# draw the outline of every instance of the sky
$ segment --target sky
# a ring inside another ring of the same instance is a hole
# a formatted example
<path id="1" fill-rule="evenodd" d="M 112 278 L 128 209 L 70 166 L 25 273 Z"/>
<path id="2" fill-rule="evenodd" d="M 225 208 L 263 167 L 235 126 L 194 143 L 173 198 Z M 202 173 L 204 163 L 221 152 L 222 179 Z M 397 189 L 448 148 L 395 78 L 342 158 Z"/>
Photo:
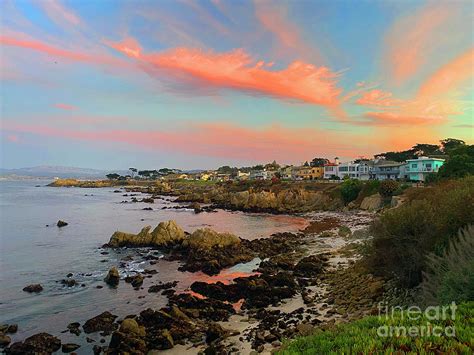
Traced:
<path id="1" fill-rule="evenodd" d="M 110 169 L 173 167 L 186 169 L 213 168 L 223 165 L 241 166 L 276 160 L 282 164 L 297 164 L 315 157 L 346 160 L 388 151 L 407 149 L 417 143 L 434 143 L 449 136 L 473 143 L 474 61 L 474 2 L 467 0 L 426 1 L 280 0 L 273 1 L 261 0 L 126 0 L 1 0 L 0 5 L 0 109 L 1 167 L 8 168 L 42 165 L 58 165 Z"/>

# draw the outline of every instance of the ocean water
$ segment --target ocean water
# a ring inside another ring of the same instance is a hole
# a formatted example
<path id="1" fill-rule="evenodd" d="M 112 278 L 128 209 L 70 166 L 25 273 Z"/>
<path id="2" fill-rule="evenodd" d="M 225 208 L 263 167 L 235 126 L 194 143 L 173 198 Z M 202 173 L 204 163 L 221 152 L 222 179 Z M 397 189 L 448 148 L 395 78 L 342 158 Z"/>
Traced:
<path id="1" fill-rule="evenodd" d="M 68 333 L 60 334 L 70 322 L 82 322 L 106 310 L 122 317 L 129 314 L 134 314 L 149 307 L 160 308 L 168 301 L 163 295 L 147 292 L 148 287 L 159 282 L 178 281 L 177 291 L 186 291 L 190 284 L 197 280 L 228 281 L 237 276 L 248 274 L 256 267 L 257 261 L 233 267 L 210 279 L 206 274 L 176 271 L 180 263 L 163 260 L 152 266 L 136 256 L 136 252 L 125 249 L 113 250 L 104 250 L 99 247 L 108 241 L 113 232 L 118 230 L 136 233 L 145 225 L 155 226 L 162 221 L 173 219 L 188 232 L 204 227 L 209 227 L 221 232 L 226 231 L 248 239 L 270 236 L 273 232 L 296 231 L 308 225 L 306 219 L 299 217 L 222 211 L 196 214 L 191 210 L 162 210 L 162 206 L 174 206 L 173 202 L 156 199 L 154 204 L 120 202 L 131 198 L 115 192 L 112 188 L 93 189 L 75 188 L 56 188 L 44 186 L 50 181 L 0 181 L 0 323 L 19 324 L 19 332 L 11 338 L 15 341 L 44 330 L 58 336 L 65 342 L 70 341 L 84 345 L 79 352 L 86 353 L 92 345 L 86 344 L 74 335 Z M 122 281 L 117 289 L 108 288 L 102 280 L 111 266 L 118 266 L 122 275 L 130 275 L 145 268 L 157 270 L 157 274 L 145 279 L 142 290 L 134 291 L 131 285 Z M 41 283 L 45 291 L 38 294 L 29 294 L 21 290 L 31 283 Z M 59 282 L 70 272 L 79 285 L 69 288 Z M 62 229 L 55 226 L 59 219 L 66 221 L 70 224 Z M 144 211 L 143 207 L 152 207 L 154 211 Z M 149 253 L 147 248 L 139 250 L 144 254 Z M 130 254 L 133 260 L 125 259 Z M 95 286 L 104 286 L 101 290 Z"/>

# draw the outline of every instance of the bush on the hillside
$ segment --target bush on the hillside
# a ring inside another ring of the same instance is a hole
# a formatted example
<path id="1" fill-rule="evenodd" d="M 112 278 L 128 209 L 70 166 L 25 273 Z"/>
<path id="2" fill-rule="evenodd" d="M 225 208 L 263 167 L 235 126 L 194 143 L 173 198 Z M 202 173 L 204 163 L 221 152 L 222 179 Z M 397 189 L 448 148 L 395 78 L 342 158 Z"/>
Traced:
<path id="1" fill-rule="evenodd" d="M 341 184 L 341 188 L 340 191 L 342 199 L 344 202 L 346 204 L 350 202 L 355 200 L 358 196 L 362 188 L 362 184 L 359 180 L 355 179 L 347 179 Z"/>
<path id="2" fill-rule="evenodd" d="M 384 180 L 380 182 L 379 190 L 379 194 L 383 197 L 391 197 L 399 187 L 400 185 L 397 181 L 393 180 Z"/>
<path id="3" fill-rule="evenodd" d="M 371 232 L 373 236 L 372 249 L 367 261 L 373 273 L 389 278 L 396 278 L 402 287 L 414 287 L 422 281 L 422 273 L 426 268 L 426 256 L 433 252 L 441 256 L 449 243 L 451 237 L 457 235 L 458 230 L 474 222 L 474 209 L 465 207 L 474 205 L 474 175 L 460 180 L 441 183 L 431 188 L 419 188 L 415 193 L 409 194 L 411 200 L 396 209 L 391 209 L 386 212 L 371 225 Z"/>
<path id="4" fill-rule="evenodd" d="M 453 302 L 459 303 L 465 301 L 474 301 L 474 225 L 471 225 L 460 231 L 458 237 L 452 239 L 447 249 L 441 257 L 433 253 L 427 257 L 427 271 L 423 273 L 423 280 L 420 293 L 421 301 L 428 305 L 447 304 Z"/>
<path id="5" fill-rule="evenodd" d="M 425 184 L 431 184 L 439 181 L 439 177 L 438 173 L 434 172 L 433 172 L 429 174 L 425 177 Z"/>

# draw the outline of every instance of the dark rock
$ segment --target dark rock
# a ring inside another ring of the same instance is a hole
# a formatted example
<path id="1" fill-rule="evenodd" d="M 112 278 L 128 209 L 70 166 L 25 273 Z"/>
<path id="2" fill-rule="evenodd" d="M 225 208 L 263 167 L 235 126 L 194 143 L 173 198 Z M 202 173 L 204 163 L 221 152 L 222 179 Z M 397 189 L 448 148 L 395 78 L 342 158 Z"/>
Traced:
<path id="1" fill-rule="evenodd" d="M 62 344 L 62 352 L 65 353 L 69 353 L 74 351 L 81 347 L 79 346 L 81 345 L 70 343 L 65 343 L 67 344 Z"/>
<path id="2" fill-rule="evenodd" d="M 117 329 L 118 325 L 114 321 L 118 317 L 107 311 L 99 315 L 86 321 L 83 327 L 86 334 L 102 331 L 109 332 L 113 331 Z"/>
<path id="3" fill-rule="evenodd" d="M 43 287 L 39 284 L 32 284 L 30 285 L 29 285 L 24 288 L 23 287 L 23 291 L 31 293 L 38 293 L 42 291 L 43 291 Z"/>
<path id="4" fill-rule="evenodd" d="M 58 338 L 47 333 L 40 333 L 29 337 L 22 342 L 18 342 L 11 345 L 8 349 L 7 354 L 37 354 L 52 353 L 58 351 L 61 347 L 61 342 Z"/>
<path id="5" fill-rule="evenodd" d="M 295 266 L 294 271 L 295 275 L 301 276 L 312 277 L 319 275 L 322 271 L 327 262 L 327 259 L 321 256 L 317 255 L 311 255 L 300 260 Z"/>
<path id="6" fill-rule="evenodd" d="M 118 270 L 116 267 L 112 267 L 109 271 L 107 275 L 104 280 L 109 286 L 115 287 L 119 284 L 120 278 Z"/>
<path id="7" fill-rule="evenodd" d="M 141 274 L 137 274 L 139 275 L 135 275 L 132 279 L 131 284 L 135 289 L 138 289 L 143 283 L 144 278 L 143 277 Z"/>
<path id="8" fill-rule="evenodd" d="M 151 293 L 157 293 L 163 290 L 167 290 L 172 288 L 175 287 L 179 283 L 176 281 L 172 282 L 169 282 L 157 285 L 153 285 L 149 287 L 148 292 Z"/>
<path id="9" fill-rule="evenodd" d="M 73 273 L 69 273 L 65 276 L 69 278 L 73 276 Z"/>
<path id="10" fill-rule="evenodd" d="M 154 209 L 150 207 L 146 207 L 141 210 L 151 211 Z"/>
<path id="11" fill-rule="evenodd" d="M 4 347 L 8 346 L 9 343 L 10 345 L 11 340 L 12 339 L 8 336 L 2 333 L 0 333 L 0 347 Z"/>
<path id="12" fill-rule="evenodd" d="M 209 343 L 213 342 L 221 338 L 225 337 L 228 333 L 217 323 L 213 322 L 209 324 L 206 330 L 206 342 Z"/>
<path id="13" fill-rule="evenodd" d="M 68 225 L 68 223 L 64 221 L 60 220 L 57 222 L 57 227 L 63 227 Z"/>
<path id="14" fill-rule="evenodd" d="M 76 322 L 72 323 L 70 323 L 67 327 L 67 328 L 70 332 L 70 333 L 74 334 L 78 336 L 80 335 L 81 331 L 79 328 L 80 327 L 80 323 Z"/>
<path id="15" fill-rule="evenodd" d="M 61 284 L 62 284 L 68 287 L 72 287 L 76 285 L 76 280 L 74 279 L 63 279 L 62 281 L 61 279 Z"/>

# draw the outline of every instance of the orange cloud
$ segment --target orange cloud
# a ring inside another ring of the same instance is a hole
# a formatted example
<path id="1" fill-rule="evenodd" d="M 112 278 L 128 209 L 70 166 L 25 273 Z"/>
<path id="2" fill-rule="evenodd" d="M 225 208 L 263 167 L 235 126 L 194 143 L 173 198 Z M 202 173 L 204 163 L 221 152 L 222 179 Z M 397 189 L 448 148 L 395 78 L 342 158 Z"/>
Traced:
<path id="1" fill-rule="evenodd" d="M 63 21 L 71 24 L 75 26 L 80 25 L 81 21 L 77 15 L 58 1 L 56 0 L 45 0 L 43 1 L 39 1 L 38 3 L 44 10 L 51 19 L 61 25 Z"/>
<path id="2" fill-rule="evenodd" d="M 70 59 L 76 61 L 82 61 L 87 62 L 92 60 L 92 57 L 86 54 L 76 52 L 62 49 L 55 47 L 39 41 L 31 40 L 27 40 L 6 36 L 0 36 L 0 43 L 3 45 L 20 47 L 29 49 L 44 53 L 53 56 L 65 58 Z"/>
<path id="3" fill-rule="evenodd" d="M 421 85 L 418 95 L 421 97 L 437 97 L 457 88 L 465 82 L 471 82 L 474 75 L 474 48 L 472 48 L 467 51 L 443 66 L 433 74 Z"/>
<path id="4" fill-rule="evenodd" d="M 387 50 L 385 54 L 385 60 L 388 64 L 391 75 L 395 83 L 401 84 L 416 73 L 426 62 L 433 50 L 440 46 L 443 41 L 449 41 L 450 36 L 441 32 L 446 30 L 446 26 L 455 16 L 454 7 L 449 2 L 441 3 L 432 2 L 425 6 L 416 12 L 400 17 L 393 25 L 386 38 L 386 44 Z"/>
<path id="5" fill-rule="evenodd" d="M 343 132 L 321 131 L 309 128 L 301 129 L 294 129 L 286 127 L 272 126 L 260 129 L 254 129 L 228 124 L 188 124 L 178 129 L 168 131 L 108 130 L 89 130 L 82 126 L 74 129 L 68 128 L 63 128 L 59 125 L 52 126 L 46 125 L 31 125 L 21 124 L 5 121 L 1 129 L 14 133 L 31 133 L 46 136 L 92 142 L 99 144 L 110 143 L 117 143 L 141 148 L 154 151 L 158 149 L 194 155 L 258 161 L 266 161 L 276 159 L 283 162 L 292 162 L 296 159 L 312 156 L 316 153 L 329 156 L 353 156 L 367 149 L 370 144 L 370 139 L 357 140 L 352 132 Z M 379 149 L 374 146 L 370 149 Z"/>
<path id="6" fill-rule="evenodd" d="M 441 116 L 434 116 L 412 115 L 407 113 L 399 112 L 367 112 L 365 115 L 366 118 L 373 119 L 373 121 L 366 122 L 367 125 L 376 125 L 380 126 L 389 125 L 428 125 L 444 123 L 445 122 L 445 118 Z"/>
<path id="7" fill-rule="evenodd" d="M 388 107 L 397 106 L 401 104 L 402 100 L 397 99 L 393 98 L 393 93 L 387 92 L 380 90 L 375 89 L 370 91 L 363 93 L 360 98 L 356 102 L 357 104 L 367 106 L 377 106 Z"/>
<path id="8" fill-rule="evenodd" d="M 190 85 L 194 82 L 211 88 L 236 90 L 287 99 L 330 107 L 338 106 L 341 90 L 337 86 L 338 74 L 325 67 L 318 67 L 299 61 L 294 61 L 285 69 L 278 71 L 270 71 L 271 65 L 266 65 L 262 60 L 252 67 L 252 58 L 241 49 L 223 53 L 206 52 L 196 49 L 178 48 L 164 52 L 148 54 L 141 53 L 138 43 L 129 39 L 125 42 L 109 43 L 109 45 L 125 54 L 138 60 L 140 67 L 156 78 L 161 79 L 164 73 L 178 81 Z"/>
<path id="9" fill-rule="evenodd" d="M 22 38 L 11 36 L 0 36 L 0 44 L 7 46 L 11 46 L 23 48 L 43 53 L 51 57 L 62 58 L 73 61 L 104 65 L 117 67 L 123 67 L 127 66 L 127 63 L 117 58 L 104 54 L 94 55 L 83 52 L 70 50 L 59 48 L 37 40 L 26 38 Z"/>
<path id="10" fill-rule="evenodd" d="M 316 49 L 306 44 L 302 39 L 301 33 L 295 24 L 288 19 L 288 9 L 280 2 L 274 2 L 263 0 L 254 0 L 255 10 L 255 15 L 264 28 L 275 35 L 281 45 L 287 49 L 297 50 L 296 54 L 301 57 L 315 59 L 319 62 L 321 62 L 321 55 Z"/>
<path id="11" fill-rule="evenodd" d="M 141 53 L 141 48 L 139 44 L 134 38 L 130 37 L 126 37 L 123 41 L 119 42 L 117 42 L 105 41 L 105 44 L 117 50 L 118 51 L 125 53 L 127 56 L 131 57 L 136 58 L 140 57 Z"/>
<path id="12" fill-rule="evenodd" d="M 55 106 L 54 107 L 64 110 L 74 110 L 78 108 L 72 105 L 61 103 L 57 103 L 53 105 Z"/>

